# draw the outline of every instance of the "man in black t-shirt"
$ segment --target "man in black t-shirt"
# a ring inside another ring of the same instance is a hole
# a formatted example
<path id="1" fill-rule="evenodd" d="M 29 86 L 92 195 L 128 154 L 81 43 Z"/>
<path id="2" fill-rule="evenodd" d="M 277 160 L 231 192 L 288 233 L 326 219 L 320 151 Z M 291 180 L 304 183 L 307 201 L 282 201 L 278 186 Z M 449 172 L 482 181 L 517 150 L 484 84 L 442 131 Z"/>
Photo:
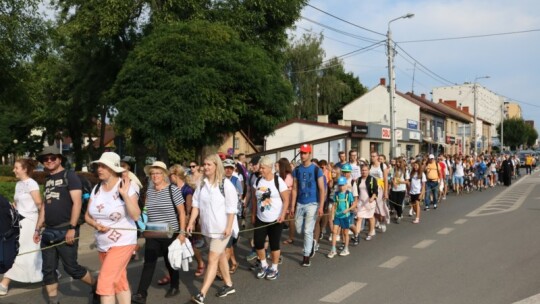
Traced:
<path id="1" fill-rule="evenodd" d="M 49 303 L 58 303 L 58 277 L 57 272 L 58 258 L 62 261 L 65 271 L 74 279 L 79 279 L 89 285 L 94 286 L 94 280 L 90 272 L 84 267 L 78 264 L 77 258 L 79 229 L 78 221 L 82 205 L 82 187 L 79 177 L 72 171 L 65 171 L 62 165 L 62 156 L 54 146 L 44 147 L 38 159 L 44 166 L 49 174 L 46 179 L 43 207 L 39 210 L 39 216 L 34 235 L 34 242 L 41 242 L 42 248 L 57 244 L 61 244 L 51 248 L 42 250 L 42 266 L 43 280 L 49 299 Z M 39 235 L 43 227 L 43 232 Z"/>

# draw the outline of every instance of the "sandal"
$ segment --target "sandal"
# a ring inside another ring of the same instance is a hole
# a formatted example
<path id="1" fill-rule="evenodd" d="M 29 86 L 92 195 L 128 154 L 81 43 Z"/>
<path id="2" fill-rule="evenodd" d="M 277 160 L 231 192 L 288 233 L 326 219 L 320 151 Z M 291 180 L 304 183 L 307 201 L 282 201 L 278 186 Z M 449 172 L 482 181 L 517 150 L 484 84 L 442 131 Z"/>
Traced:
<path id="1" fill-rule="evenodd" d="M 234 264 L 232 264 L 229 271 L 231 273 L 229 274 L 234 274 L 236 271 L 238 267 L 238 264 L 236 263 Z"/>
<path id="2" fill-rule="evenodd" d="M 283 244 L 289 244 L 287 245 L 293 244 L 294 241 L 292 239 L 288 239 L 284 241 L 283 240 Z"/>
<path id="3" fill-rule="evenodd" d="M 165 285 L 169 284 L 170 280 L 170 276 L 169 275 L 165 275 L 162 279 L 158 280 L 158 285 Z"/>
<path id="4" fill-rule="evenodd" d="M 205 264 L 203 264 L 197 267 L 197 271 L 195 272 L 195 276 L 198 277 L 202 276 L 203 274 L 204 276 L 205 270 Z"/>

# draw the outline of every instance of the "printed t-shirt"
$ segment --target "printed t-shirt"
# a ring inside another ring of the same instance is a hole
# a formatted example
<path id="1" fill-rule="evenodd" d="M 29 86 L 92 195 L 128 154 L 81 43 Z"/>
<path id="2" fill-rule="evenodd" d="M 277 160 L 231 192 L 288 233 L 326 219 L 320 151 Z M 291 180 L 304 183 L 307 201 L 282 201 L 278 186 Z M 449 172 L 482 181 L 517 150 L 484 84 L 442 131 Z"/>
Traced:
<path id="1" fill-rule="evenodd" d="M 281 214 L 283 206 L 283 202 L 280 193 L 288 190 L 287 186 L 281 177 L 277 177 L 278 179 L 278 184 L 280 189 L 276 189 L 274 179 L 269 181 L 264 178 L 260 178 L 258 185 L 253 184 L 254 189 L 255 187 L 257 202 L 257 216 L 261 221 L 266 222 L 272 222 L 277 220 Z M 261 199 L 265 193 L 270 195 L 270 198 L 263 201 Z"/>
<path id="2" fill-rule="evenodd" d="M 70 191 L 77 190 L 81 190 L 82 188 L 81 182 L 76 173 L 72 171 L 68 171 L 66 176 L 68 185 L 64 184 L 64 172 L 63 170 L 55 174 L 48 176 L 45 186 L 45 200 L 44 204 L 45 210 L 45 222 L 46 226 L 57 226 L 65 224 L 68 225 L 71 219 L 71 214 L 73 203 L 70 195 Z"/>

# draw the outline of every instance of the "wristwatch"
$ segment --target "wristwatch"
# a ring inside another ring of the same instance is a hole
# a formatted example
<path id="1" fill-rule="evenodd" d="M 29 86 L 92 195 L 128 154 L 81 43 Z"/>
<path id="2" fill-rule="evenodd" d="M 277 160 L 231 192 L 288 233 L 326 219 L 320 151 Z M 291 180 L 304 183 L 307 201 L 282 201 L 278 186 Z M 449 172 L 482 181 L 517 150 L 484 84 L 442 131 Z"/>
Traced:
<path id="1" fill-rule="evenodd" d="M 74 226 L 70 224 L 68 228 L 68 230 L 75 229 L 76 229 L 76 226 Z"/>

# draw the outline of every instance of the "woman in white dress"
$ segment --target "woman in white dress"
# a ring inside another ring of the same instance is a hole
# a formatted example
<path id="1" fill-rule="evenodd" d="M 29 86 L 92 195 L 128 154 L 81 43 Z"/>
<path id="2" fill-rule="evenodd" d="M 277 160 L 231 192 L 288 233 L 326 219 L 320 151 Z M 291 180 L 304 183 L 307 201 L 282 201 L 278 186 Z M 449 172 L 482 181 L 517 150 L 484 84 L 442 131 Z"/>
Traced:
<path id="1" fill-rule="evenodd" d="M 27 283 L 33 283 L 42 281 L 42 259 L 40 250 L 40 242 L 36 243 L 32 241 L 38 218 L 38 211 L 41 207 L 42 201 L 39 191 L 39 187 L 36 181 L 30 177 L 35 167 L 34 161 L 30 159 L 19 159 L 15 162 L 13 171 L 18 181 L 15 188 L 14 202 L 17 210 L 25 218 L 19 222 L 21 226 L 20 235 L 20 242 L 19 253 L 34 251 L 34 252 L 17 256 L 11 269 L 5 273 L 0 285 L 0 295 L 6 295 L 11 281 L 15 281 Z"/>

